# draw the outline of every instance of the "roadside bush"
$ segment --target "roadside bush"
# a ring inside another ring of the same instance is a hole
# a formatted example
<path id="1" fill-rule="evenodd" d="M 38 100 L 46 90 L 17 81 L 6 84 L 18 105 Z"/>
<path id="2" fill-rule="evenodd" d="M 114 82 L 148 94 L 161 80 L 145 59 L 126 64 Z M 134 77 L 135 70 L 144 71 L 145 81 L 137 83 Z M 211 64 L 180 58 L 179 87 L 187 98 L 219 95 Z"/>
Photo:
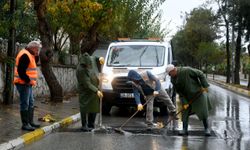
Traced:
<path id="1" fill-rule="evenodd" d="M 217 66 L 216 64 L 215 70 L 215 74 L 224 75 L 226 75 L 226 65 L 224 64 L 218 64 Z"/>

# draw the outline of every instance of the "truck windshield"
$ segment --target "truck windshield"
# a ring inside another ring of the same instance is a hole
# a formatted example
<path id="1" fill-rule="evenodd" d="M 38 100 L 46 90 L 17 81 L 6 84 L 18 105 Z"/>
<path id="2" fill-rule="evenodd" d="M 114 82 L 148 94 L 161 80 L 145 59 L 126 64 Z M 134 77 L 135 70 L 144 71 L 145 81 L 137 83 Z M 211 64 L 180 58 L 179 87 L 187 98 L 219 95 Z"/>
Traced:
<path id="1" fill-rule="evenodd" d="M 122 46 L 117 46 L 111 47 L 108 56 L 108 66 L 127 67 L 153 67 L 162 66 L 164 62 L 165 48 L 164 46 L 148 45 L 126 45 Z"/>

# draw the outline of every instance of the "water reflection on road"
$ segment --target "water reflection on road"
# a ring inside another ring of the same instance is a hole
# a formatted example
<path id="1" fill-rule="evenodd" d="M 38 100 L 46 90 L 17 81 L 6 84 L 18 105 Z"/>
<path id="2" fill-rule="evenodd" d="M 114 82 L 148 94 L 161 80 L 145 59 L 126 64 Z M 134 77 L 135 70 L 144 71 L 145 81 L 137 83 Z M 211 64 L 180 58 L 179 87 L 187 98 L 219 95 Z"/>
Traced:
<path id="1" fill-rule="evenodd" d="M 250 145 L 249 146 L 250 140 L 249 141 L 250 135 L 250 115 L 249 117 L 250 111 L 250 102 L 249 98 L 244 97 L 223 89 L 216 86 L 211 85 L 210 90 L 210 97 L 214 107 L 211 113 L 212 128 L 216 132 L 217 136 L 225 140 L 228 145 L 234 149 L 248 149 Z"/>

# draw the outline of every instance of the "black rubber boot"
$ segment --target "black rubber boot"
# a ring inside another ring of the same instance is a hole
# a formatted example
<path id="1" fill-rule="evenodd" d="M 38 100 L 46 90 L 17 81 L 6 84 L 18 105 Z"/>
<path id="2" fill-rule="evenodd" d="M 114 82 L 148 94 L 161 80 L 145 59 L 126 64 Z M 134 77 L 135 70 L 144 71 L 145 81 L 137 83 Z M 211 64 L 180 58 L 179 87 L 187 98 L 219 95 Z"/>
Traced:
<path id="1" fill-rule="evenodd" d="M 188 134 L 188 122 L 183 122 L 183 130 L 182 130 L 177 134 L 183 136 L 187 136 Z"/>
<path id="2" fill-rule="evenodd" d="M 29 118 L 28 114 L 29 116 L 28 111 L 24 110 L 26 111 L 20 111 L 22 123 L 22 130 L 30 131 L 34 131 L 36 129 L 34 128 L 31 126 L 30 127 L 28 116 Z"/>
<path id="3" fill-rule="evenodd" d="M 95 124 L 96 113 L 89 113 L 88 116 L 88 126 L 90 129 L 94 129 L 95 128 L 94 124 Z"/>
<path id="4" fill-rule="evenodd" d="M 204 118 L 203 123 L 205 131 L 205 136 L 211 136 L 211 133 L 208 126 L 208 122 L 206 118 L 205 120 Z"/>
<path id="5" fill-rule="evenodd" d="M 187 136 L 188 134 L 188 128 L 189 116 L 187 112 L 182 114 L 183 122 L 183 130 L 179 132 L 179 135 L 183 136 Z M 191 111 L 189 110 L 188 110 L 189 112 Z"/>
<path id="6" fill-rule="evenodd" d="M 88 132 L 92 130 L 89 128 L 88 129 L 86 117 L 86 113 L 82 113 L 81 111 L 80 115 L 81 113 L 81 121 L 82 125 L 81 130 L 83 132 Z"/>
<path id="7" fill-rule="evenodd" d="M 29 112 L 29 123 L 32 127 L 39 128 L 40 126 L 40 124 L 38 124 L 34 123 L 33 119 L 34 115 L 34 108 L 30 108 L 28 112 Z"/>

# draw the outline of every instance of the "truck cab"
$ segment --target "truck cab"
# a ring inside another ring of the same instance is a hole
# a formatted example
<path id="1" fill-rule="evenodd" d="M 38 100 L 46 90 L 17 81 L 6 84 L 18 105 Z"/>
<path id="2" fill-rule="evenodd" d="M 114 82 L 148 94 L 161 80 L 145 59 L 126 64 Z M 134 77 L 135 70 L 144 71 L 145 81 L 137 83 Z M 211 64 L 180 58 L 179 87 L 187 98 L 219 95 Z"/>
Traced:
<path id="1" fill-rule="evenodd" d="M 112 106 L 116 106 L 121 108 L 125 107 L 136 106 L 133 93 L 132 86 L 125 83 L 128 81 L 127 76 L 129 70 L 135 70 L 139 72 L 149 71 L 153 74 L 160 80 L 161 84 L 170 95 L 172 91 L 172 85 L 170 81 L 170 77 L 165 73 L 165 69 L 167 65 L 172 63 L 173 59 L 172 51 L 171 46 L 169 42 L 165 42 L 158 40 L 127 40 L 121 40 L 113 42 L 109 45 L 102 71 L 102 78 L 101 82 L 102 90 L 104 95 L 103 106 L 103 114 L 109 114 Z M 166 106 L 156 100 L 154 106 L 160 108 L 160 113 L 162 114 L 166 113 Z M 142 96 L 140 100 L 144 101 Z"/>

